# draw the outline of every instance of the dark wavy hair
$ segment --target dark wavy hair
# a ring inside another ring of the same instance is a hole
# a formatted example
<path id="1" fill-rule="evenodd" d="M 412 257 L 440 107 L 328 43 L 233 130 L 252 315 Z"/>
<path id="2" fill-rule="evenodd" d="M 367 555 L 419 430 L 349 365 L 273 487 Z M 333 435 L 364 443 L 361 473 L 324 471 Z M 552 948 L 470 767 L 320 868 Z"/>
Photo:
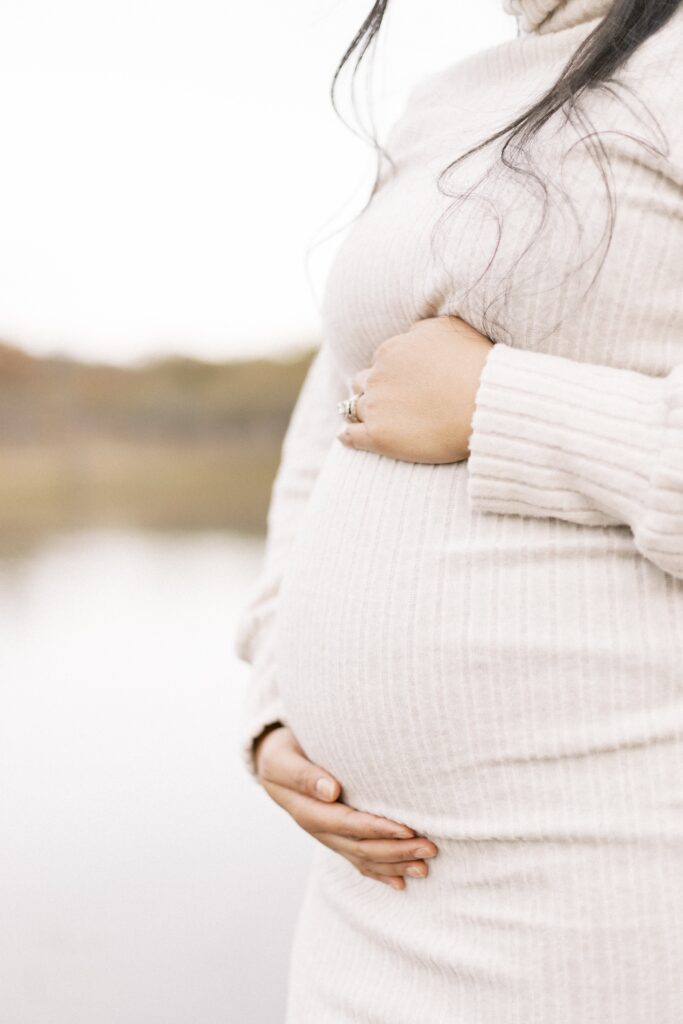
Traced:
<path id="1" fill-rule="evenodd" d="M 609 162 L 603 142 L 581 105 L 581 98 L 590 89 L 603 88 L 615 95 L 618 87 L 622 93 L 626 87 L 615 78 L 616 74 L 645 41 L 666 24 L 681 5 L 682 0 L 613 0 L 612 6 L 567 62 L 556 82 L 530 107 L 513 120 L 454 159 L 439 175 L 439 185 L 442 189 L 450 171 L 471 155 L 498 140 L 504 140 L 499 153 L 501 164 L 510 171 L 531 176 L 543 193 L 544 203 L 541 222 L 545 220 L 548 197 L 547 183 L 535 169 L 529 154 L 533 140 L 550 119 L 559 112 L 583 134 L 579 141 L 586 143 L 593 158 L 605 189 L 607 216 L 605 229 L 599 247 L 603 261 L 612 237 L 616 207 L 609 171 Z M 330 91 L 333 106 L 338 115 L 337 95 L 341 72 L 350 64 L 352 69 L 352 96 L 356 77 L 364 58 L 376 42 L 390 0 L 377 0 L 345 52 L 334 74 Z M 380 184 L 382 159 L 392 160 L 375 137 L 371 137 L 379 155 L 376 178 L 368 199 L 368 205 Z M 666 141 L 657 146 L 642 138 L 630 136 L 650 149 L 665 155 Z M 459 201 L 473 193 L 478 183 L 474 183 L 465 193 L 453 194 Z"/>

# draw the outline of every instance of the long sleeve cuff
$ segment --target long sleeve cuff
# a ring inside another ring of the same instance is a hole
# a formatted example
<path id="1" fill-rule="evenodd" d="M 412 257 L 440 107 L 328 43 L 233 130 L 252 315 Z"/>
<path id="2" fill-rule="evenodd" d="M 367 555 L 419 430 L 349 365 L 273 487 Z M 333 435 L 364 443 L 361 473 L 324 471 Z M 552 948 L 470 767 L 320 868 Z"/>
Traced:
<path id="1" fill-rule="evenodd" d="M 243 761 L 249 774 L 258 782 L 260 781 L 256 771 L 256 766 L 253 751 L 253 744 L 255 740 L 268 725 L 278 722 L 287 725 L 284 710 L 279 700 L 275 699 L 268 704 L 264 704 L 259 713 L 245 720 L 241 737 L 241 750 Z"/>
<path id="2" fill-rule="evenodd" d="M 277 721 L 287 724 L 286 712 L 279 695 L 274 669 L 271 667 L 263 673 L 254 673 L 255 678 L 250 681 L 245 694 L 240 725 L 240 739 L 239 744 L 243 761 L 248 771 L 255 780 L 259 781 L 253 754 L 253 743 L 266 726 Z"/>
<path id="3" fill-rule="evenodd" d="M 273 621 L 275 613 L 275 599 L 263 601 L 254 609 L 247 607 L 235 636 L 235 648 L 237 655 L 251 664 L 251 677 L 245 691 L 241 711 L 239 746 L 244 764 L 253 778 L 259 782 L 253 755 L 253 742 L 267 725 L 277 721 L 288 724 L 283 703 L 280 696 L 276 668 Z"/>
<path id="4" fill-rule="evenodd" d="M 470 440 L 468 498 L 475 511 L 559 518 L 586 525 L 635 524 L 646 502 L 661 446 L 666 416 L 666 379 L 648 376 L 634 371 L 575 361 L 567 358 L 520 349 L 498 342 L 492 347 L 483 368 L 476 397 Z"/>

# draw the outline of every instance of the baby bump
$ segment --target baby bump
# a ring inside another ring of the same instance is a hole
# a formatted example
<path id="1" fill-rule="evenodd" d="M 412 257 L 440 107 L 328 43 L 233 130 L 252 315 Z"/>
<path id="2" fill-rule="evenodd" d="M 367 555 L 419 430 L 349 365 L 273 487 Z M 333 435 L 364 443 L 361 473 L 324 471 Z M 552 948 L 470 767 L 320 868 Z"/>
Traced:
<path id="1" fill-rule="evenodd" d="M 487 834 L 494 824 L 501 837 L 532 826 L 520 821 L 519 812 L 534 792 L 538 827 L 607 827 L 604 797 L 612 788 L 623 806 L 623 773 L 609 757 L 631 749 L 630 758 L 655 756 L 656 772 L 644 775 L 652 786 L 666 775 L 667 760 L 658 749 L 683 722 L 683 705 L 672 643 L 658 649 L 671 652 L 653 663 L 651 646 L 643 644 L 640 602 L 649 586 L 649 608 L 666 601 L 669 629 L 673 609 L 683 626 L 683 588 L 672 598 L 659 570 L 647 581 L 627 530 L 594 530 L 556 521 L 472 514 L 467 501 L 467 463 L 433 466 L 396 461 L 334 444 L 328 453 L 300 525 L 280 593 L 277 620 L 277 663 L 281 694 L 290 723 L 308 756 L 340 778 L 348 804 L 407 820 L 436 834 Z M 605 642 L 604 625 L 621 599 L 618 649 Z M 605 569 L 586 591 L 586 566 L 604 560 Z M 681 744 L 671 750 L 671 770 L 681 761 Z M 640 812 L 655 790 L 641 794 Z M 604 685 L 620 673 L 618 689 Z M 597 773 L 601 799 L 594 801 Z"/>
<path id="2" fill-rule="evenodd" d="M 352 451 L 336 443 L 328 455 L 306 509 L 279 596 L 277 654 L 280 687 L 288 718 L 309 756 L 339 773 L 348 788 L 380 793 L 425 755 L 438 727 L 439 707 L 451 690 L 450 719 L 453 690 L 455 620 L 444 637 L 434 636 L 443 615 L 443 543 L 449 499 L 462 471 L 457 467 L 432 467 L 398 462 L 365 452 Z"/>

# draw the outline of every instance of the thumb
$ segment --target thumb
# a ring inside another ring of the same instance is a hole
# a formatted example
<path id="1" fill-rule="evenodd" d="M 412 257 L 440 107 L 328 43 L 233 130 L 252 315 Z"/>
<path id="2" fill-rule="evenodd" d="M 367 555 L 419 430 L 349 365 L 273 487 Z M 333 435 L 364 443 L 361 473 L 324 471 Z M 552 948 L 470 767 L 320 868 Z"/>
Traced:
<path id="1" fill-rule="evenodd" d="M 294 735 L 292 733 L 292 744 L 288 751 L 287 757 L 283 759 L 283 769 L 288 775 L 290 787 L 298 792 L 329 802 L 335 802 L 339 798 L 342 788 L 338 780 L 330 773 L 310 760 Z"/>

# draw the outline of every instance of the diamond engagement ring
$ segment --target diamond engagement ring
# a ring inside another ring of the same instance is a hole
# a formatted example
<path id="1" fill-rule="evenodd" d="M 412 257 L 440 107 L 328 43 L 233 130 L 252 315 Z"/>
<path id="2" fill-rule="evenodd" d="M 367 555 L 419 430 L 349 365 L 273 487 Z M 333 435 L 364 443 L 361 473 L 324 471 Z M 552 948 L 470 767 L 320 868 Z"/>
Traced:
<path id="1" fill-rule="evenodd" d="M 337 411 L 351 422 L 360 422 L 360 421 L 356 413 L 356 407 L 358 399 L 362 396 L 362 392 L 358 394 L 354 394 L 349 398 L 339 402 L 337 406 Z"/>

